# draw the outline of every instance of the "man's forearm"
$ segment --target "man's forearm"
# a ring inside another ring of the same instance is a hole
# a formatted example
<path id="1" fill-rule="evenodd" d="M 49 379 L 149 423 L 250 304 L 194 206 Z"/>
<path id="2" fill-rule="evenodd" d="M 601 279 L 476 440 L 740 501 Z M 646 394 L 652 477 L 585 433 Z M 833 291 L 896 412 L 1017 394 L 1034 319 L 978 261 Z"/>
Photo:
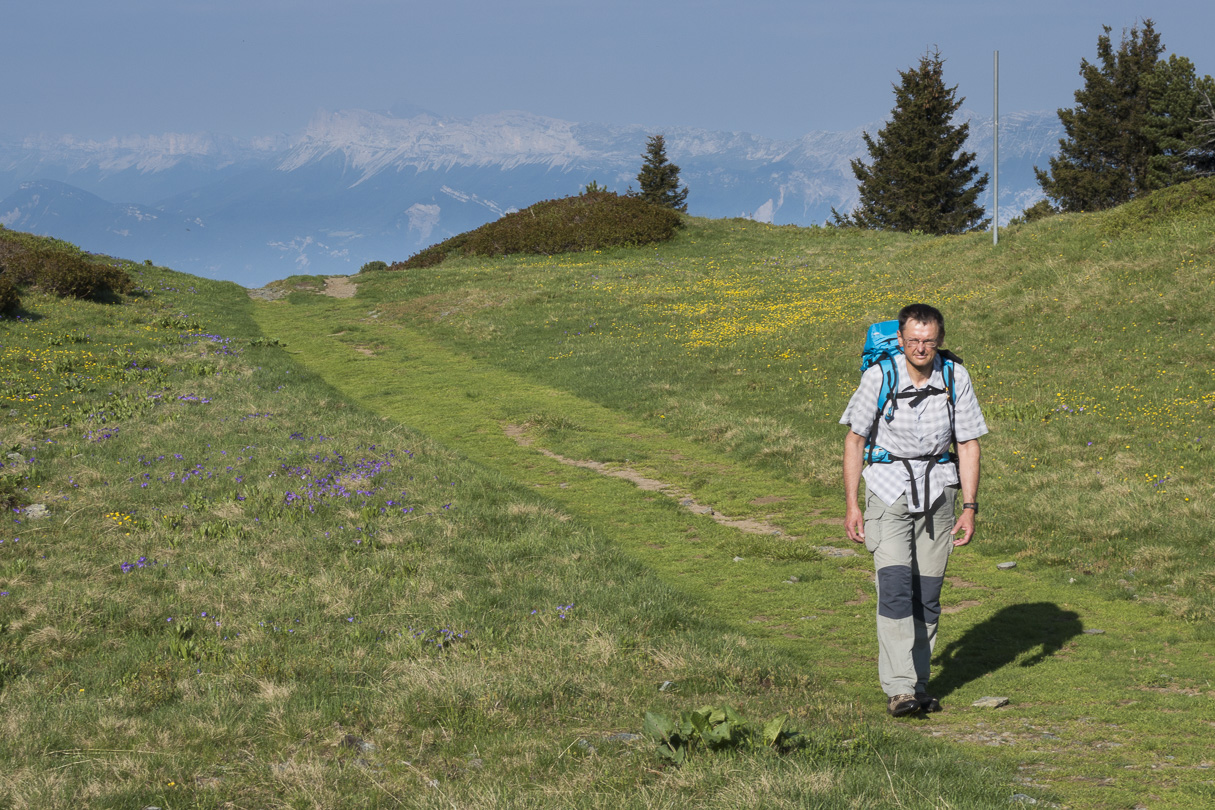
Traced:
<path id="1" fill-rule="evenodd" d="M 957 447 L 959 463 L 959 477 L 962 499 L 963 503 L 977 502 L 980 479 L 980 450 L 979 443 L 976 439 L 966 442 L 959 443 Z"/>
<path id="2" fill-rule="evenodd" d="M 859 508 L 859 492 L 863 461 L 864 449 L 866 438 L 849 431 L 845 443 L 843 469 L 846 505 Z"/>

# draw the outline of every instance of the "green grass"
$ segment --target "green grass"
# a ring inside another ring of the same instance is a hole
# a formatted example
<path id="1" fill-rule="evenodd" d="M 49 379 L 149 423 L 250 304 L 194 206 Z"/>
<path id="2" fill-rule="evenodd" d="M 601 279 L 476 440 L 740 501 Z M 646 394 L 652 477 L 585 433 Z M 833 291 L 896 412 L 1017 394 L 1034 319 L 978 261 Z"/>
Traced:
<path id="1" fill-rule="evenodd" d="M 669 244 L 548 257 L 449 260 L 434 268 L 361 274 L 356 299 L 326 299 L 317 277 L 283 281 L 286 298 L 254 303 L 239 288 L 142 266 L 130 268 L 142 291 L 111 306 L 22 294 L 23 318 L 0 320 L 4 408 L 0 489 L 18 509 L 0 550 L 0 698 L 5 718 L 0 805 L 17 807 L 414 806 L 1007 807 L 1014 792 L 1069 807 L 1198 807 L 1215 799 L 1210 757 L 1211 478 L 1215 184 L 1199 182 L 1102 215 L 1056 217 L 991 236 L 923 237 L 691 219 Z M 949 320 L 948 345 L 967 360 L 989 419 L 978 539 L 952 559 L 934 683 L 948 710 L 933 717 L 891 722 L 875 681 L 871 563 L 842 537 L 839 415 L 856 381 L 863 328 L 914 298 L 940 305 Z M 758 724 L 782 714 L 801 736 L 786 754 L 744 744 L 669 768 L 640 733 L 646 711 L 668 715 L 724 703 Z M 970 707 L 988 694 L 1011 698 L 1003 710 Z"/>
<path id="2" fill-rule="evenodd" d="M 667 430 L 726 451 L 731 457 L 831 493 L 838 484 L 839 415 L 856 379 L 857 345 L 864 326 L 916 298 L 939 304 L 949 318 L 949 344 L 968 361 L 992 425 L 985 491 L 986 543 L 1006 554 L 1044 555 L 1068 571 L 1091 571 L 1112 589 L 1128 568 L 1136 568 L 1141 597 L 1159 600 L 1181 618 L 1215 619 L 1202 572 L 1211 575 L 1202 539 L 1213 514 L 1205 486 L 1215 392 L 1211 313 L 1212 183 L 1176 188 L 1104 216 L 1055 218 L 1007 232 L 996 251 L 982 235 L 946 239 L 771 227 L 745 222 L 697 222 L 670 247 L 623 253 L 616 259 L 582 255 L 552 259 L 464 263 L 458 267 L 376 276 L 361 284 L 359 300 L 474 358 L 644 419 L 661 418 Z M 1072 557 L 1075 544 L 1098 551 L 1081 565 Z M 1180 212 L 1155 222 L 1157 209 Z"/>
<path id="3" fill-rule="evenodd" d="M 476 462 L 337 391 L 257 328 L 244 290 L 155 268 L 134 268 L 140 290 L 116 304 L 67 301 L 27 292 L 21 318 L 0 320 L 6 386 L 3 477 L 14 511 L 0 542 L 0 698 L 6 731 L 0 743 L 0 804 L 17 808 L 79 807 L 684 806 L 934 806 L 941 795 L 964 797 L 968 807 L 1003 807 L 1010 792 L 1006 770 L 965 767 L 949 750 L 873 718 L 832 694 L 801 662 L 726 622 L 642 565 L 614 537 L 527 483 Z M 698 755 L 676 770 L 664 765 L 652 741 L 638 737 L 646 711 L 676 715 L 693 705 L 728 704 L 756 723 L 784 715 L 799 737 L 784 755 L 760 746 Z M 618 480 L 611 492 L 625 510 L 649 507 L 632 485 Z M 572 434 L 593 411 L 540 422 L 539 429 Z M 688 519 L 661 499 L 666 522 L 674 528 Z M 596 487 L 607 479 L 583 470 Z"/>
<path id="4" fill-rule="evenodd" d="M 1017 765 L 1067 799 L 1088 806 L 1195 805 L 1210 798 L 1208 645 L 1213 633 L 1208 545 L 1215 355 L 1211 345 L 1215 183 L 1178 187 L 1105 215 L 1057 217 L 1006 231 L 994 250 L 988 236 L 933 238 L 694 220 L 671 244 L 649 249 L 528 259 L 462 260 L 439 268 L 368 276 L 353 302 L 295 299 L 291 311 L 267 307 L 257 315 L 269 333 L 285 335 L 307 361 L 352 395 L 559 499 L 713 614 L 805 661 L 868 711 L 879 713 L 869 646 L 872 594 L 865 560 L 815 559 L 814 521 L 839 515 L 840 414 L 853 386 L 863 327 L 913 299 L 938 304 L 949 318 L 949 345 L 967 359 L 989 418 L 979 542 L 955 557 L 938 679 L 952 710 L 929 725 L 932 734 L 961 741 L 972 755 Z M 601 493 L 578 494 L 569 467 L 535 457 L 540 447 L 564 457 L 634 468 L 732 516 L 765 516 L 805 543 L 741 536 L 684 517 L 684 528 L 660 523 L 672 502 L 649 494 L 649 516 L 626 515 Z M 1015 709 L 989 714 L 966 710 L 971 699 L 1008 692 Z M 535 444 L 521 452 L 501 435 L 508 425 L 522 425 Z M 994 571 L 1003 560 L 1019 563 L 1012 573 Z M 319 325 L 305 334 L 287 322 Z M 761 558 L 731 566 L 732 556 Z"/>

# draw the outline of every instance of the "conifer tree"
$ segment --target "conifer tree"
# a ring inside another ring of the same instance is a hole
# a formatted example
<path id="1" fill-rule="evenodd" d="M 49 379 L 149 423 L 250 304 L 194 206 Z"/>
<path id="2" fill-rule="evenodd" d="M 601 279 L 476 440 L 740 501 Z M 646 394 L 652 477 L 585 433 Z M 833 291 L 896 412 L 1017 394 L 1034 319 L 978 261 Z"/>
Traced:
<path id="1" fill-rule="evenodd" d="M 1057 110 L 1067 137 L 1060 140 L 1060 154 L 1049 161 L 1049 172 L 1034 167 L 1038 180 L 1045 193 L 1064 211 L 1099 210 L 1121 204 L 1149 188 L 1148 167 L 1150 157 L 1156 151 L 1146 129 L 1149 110 L 1147 79 L 1153 71 L 1163 47 L 1150 19 L 1144 21 L 1143 30 L 1133 26 L 1129 34 L 1124 30 L 1119 49 L 1115 51 L 1110 39 L 1110 26 L 1103 26 L 1104 34 L 1098 38 L 1098 62 L 1094 64 L 1082 58 L 1080 72 L 1085 85 L 1074 93 L 1076 107 Z"/>
<path id="2" fill-rule="evenodd" d="M 1215 170 L 1215 157 L 1207 128 L 1203 126 L 1203 114 L 1215 89 L 1215 81 L 1209 75 L 1198 79 L 1190 59 L 1173 54 L 1166 60 L 1158 61 L 1152 73 L 1145 81 L 1149 109 L 1145 124 L 1145 133 L 1154 146 L 1154 152 L 1148 159 L 1147 186 L 1156 189 L 1210 174 Z"/>
<path id="3" fill-rule="evenodd" d="M 665 140 L 663 134 L 648 137 L 646 152 L 643 156 L 644 162 L 637 177 L 640 188 L 640 196 L 648 201 L 683 212 L 687 211 L 686 199 L 688 194 L 688 188 L 679 189 L 679 166 L 668 162 L 665 152 Z"/>
<path id="4" fill-rule="evenodd" d="M 1201 176 L 1210 176 L 1215 175 L 1215 100 L 1215 89 L 1201 93 L 1200 110 L 1196 123 L 1195 138 L 1196 146 L 1192 161 L 1196 172 Z"/>
<path id="5" fill-rule="evenodd" d="M 873 139 L 868 133 L 863 134 L 870 160 L 867 166 L 860 158 L 850 164 L 859 184 L 860 201 L 848 217 L 833 210 L 834 224 L 895 231 L 919 231 L 932 234 L 955 234 L 986 227 L 990 221 L 976 201 L 988 183 L 988 174 L 979 175 L 974 153 L 962 151 L 970 130 L 967 122 L 956 126 L 951 121 L 964 100 L 956 97 L 956 87 L 946 88 L 943 78 L 943 60 L 938 50 L 922 56 L 917 68 L 900 72 L 901 82 L 894 87 L 896 102 L 888 122 Z"/>

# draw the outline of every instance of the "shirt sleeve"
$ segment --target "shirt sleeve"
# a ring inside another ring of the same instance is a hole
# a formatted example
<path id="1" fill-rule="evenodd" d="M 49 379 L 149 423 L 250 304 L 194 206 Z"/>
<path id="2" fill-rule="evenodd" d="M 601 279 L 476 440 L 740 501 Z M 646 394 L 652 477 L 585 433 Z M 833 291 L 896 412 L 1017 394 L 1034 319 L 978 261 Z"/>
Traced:
<path id="1" fill-rule="evenodd" d="M 969 374 L 961 364 L 955 364 L 955 384 L 957 391 L 955 406 L 955 422 L 954 426 L 956 442 L 964 442 L 974 440 L 989 432 L 976 397 Z"/>
<path id="2" fill-rule="evenodd" d="M 876 363 L 864 372 L 860 382 L 840 420 L 840 424 L 848 425 L 854 433 L 868 438 L 878 407 L 877 399 L 881 389 L 882 371 Z"/>

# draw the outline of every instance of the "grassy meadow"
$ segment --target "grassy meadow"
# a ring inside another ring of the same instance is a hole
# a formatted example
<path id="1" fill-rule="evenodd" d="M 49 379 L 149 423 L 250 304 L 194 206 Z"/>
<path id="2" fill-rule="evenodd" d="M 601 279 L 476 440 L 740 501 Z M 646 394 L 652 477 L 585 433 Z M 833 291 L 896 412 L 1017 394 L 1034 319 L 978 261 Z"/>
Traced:
<path id="1" fill-rule="evenodd" d="M 302 276 L 276 283 L 277 300 L 252 300 L 241 287 L 130 264 L 137 290 L 105 305 L 22 292 L 22 309 L 0 320 L 3 423 L 0 493 L 13 517 L 0 532 L 0 807 L 649 807 L 996 808 L 1019 802 L 1073 808 L 1194 807 L 1215 804 L 1211 654 L 1215 616 L 1210 447 L 1215 437 L 1215 180 L 1180 186 L 1108 213 L 1060 216 L 1002 232 L 946 238 L 689 219 L 670 243 L 544 257 L 450 258 L 435 267 L 359 274 L 354 298 L 324 296 L 326 279 Z M 949 346 L 966 360 L 988 420 L 978 536 L 952 559 L 933 681 L 946 712 L 893 722 L 876 683 L 871 562 L 843 537 L 839 416 L 855 384 L 864 328 L 916 299 L 946 312 Z M 678 766 L 660 751 L 645 717 L 675 720 L 705 706 L 735 709 L 750 725 L 712 745 L 704 734 Z M 759 730 L 775 717 L 786 721 L 775 746 Z M 971 706 L 988 695 L 1009 698 L 998 710 Z"/>

